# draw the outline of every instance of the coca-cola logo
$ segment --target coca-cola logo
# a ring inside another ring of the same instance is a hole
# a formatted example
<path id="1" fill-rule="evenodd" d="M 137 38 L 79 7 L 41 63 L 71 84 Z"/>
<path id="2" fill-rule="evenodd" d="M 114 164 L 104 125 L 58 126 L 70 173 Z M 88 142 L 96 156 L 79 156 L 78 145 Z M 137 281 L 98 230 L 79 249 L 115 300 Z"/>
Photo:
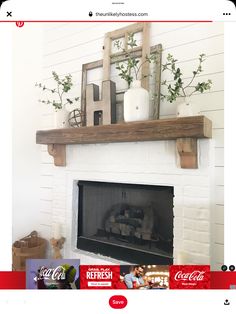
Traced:
<path id="1" fill-rule="evenodd" d="M 178 271 L 175 275 L 175 277 L 174 277 L 176 281 L 203 281 L 204 279 L 204 277 L 205 271 L 199 271 L 197 270 L 190 273 L 185 273 L 181 271 Z"/>
<path id="2" fill-rule="evenodd" d="M 64 280 L 65 278 L 65 268 L 62 266 L 58 266 L 55 268 L 49 268 L 42 266 L 38 271 L 38 273 L 36 277 L 33 279 L 36 281 L 40 279 L 44 279 L 49 280 L 49 279 L 56 280 Z"/>
<path id="3" fill-rule="evenodd" d="M 208 265 L 173 265 L 171 266 L 170 267 L 170 289 L 209 289 L 210 287 L 210 266 Z"/>

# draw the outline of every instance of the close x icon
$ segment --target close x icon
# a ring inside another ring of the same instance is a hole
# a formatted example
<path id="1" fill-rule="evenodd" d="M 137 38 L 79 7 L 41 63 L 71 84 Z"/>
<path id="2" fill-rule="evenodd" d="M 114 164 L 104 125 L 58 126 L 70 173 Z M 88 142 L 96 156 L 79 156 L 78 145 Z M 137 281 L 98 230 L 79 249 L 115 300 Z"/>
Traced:
<path id="1" fill-rule="evenodd" d="M 7 1 L 10 1 L 8 0 L 0 0 L 0 10 L 1 8 L 3 3 Z M 12 11 L 7 11 L 7 17 L 12 17 Z"/>

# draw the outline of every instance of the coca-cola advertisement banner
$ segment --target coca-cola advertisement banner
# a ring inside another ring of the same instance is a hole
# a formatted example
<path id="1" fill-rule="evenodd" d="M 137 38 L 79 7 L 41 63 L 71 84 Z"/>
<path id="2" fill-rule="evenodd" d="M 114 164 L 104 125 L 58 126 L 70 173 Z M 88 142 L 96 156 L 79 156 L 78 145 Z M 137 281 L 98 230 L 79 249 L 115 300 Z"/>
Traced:
<path id="1" fill-rule="evenodd" d="M 26 264 L 26 289 L 79 289 L 80 280 L 79 275 L 79 271 L 80 259 L 27 259 Z"/>
<path id="2" fill-rule="evenodd" d="M 169 289 L 169 265 L 121 265 L 117 266 L 113 265 L 80 265 L 80 289 L 133 289 L 137 290 L 164 289 Z"/>
<path id="3" fill-rule="evenodd" d="M 170 289 L 210 289 L 210 266 L 208 265 L 188 265 L 184 266 L 170 266 Z"/>
<path id="4" fill-rule="evenodd" d="M 120 278 L 120 266 L 110 265 L 81 265 L 80 268 L 80 288 L 83 289 L 118 289 L 118 285 Z"/>

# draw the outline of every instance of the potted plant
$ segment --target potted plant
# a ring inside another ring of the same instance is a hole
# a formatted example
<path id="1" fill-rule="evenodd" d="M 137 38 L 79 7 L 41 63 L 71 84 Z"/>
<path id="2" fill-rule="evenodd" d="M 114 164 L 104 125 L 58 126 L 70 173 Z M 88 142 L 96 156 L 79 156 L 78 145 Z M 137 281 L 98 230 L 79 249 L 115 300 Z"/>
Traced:
<path id="1" fill-rule="evenodd" d="M 72 98 L 68 98 L 68 96 L 65 96 L 71 89 L 73 85 L 72 81 L 72 77 L 71 74 L 66 75 L 64 78 L 60 78 L 58 74 L 54 71 L 51 73 L 56 84 L 56 88 L 49 88 L 44 85 L 41 83 L 36 83 L 35 86 L 40 88 L 43 91 L 47 91 L 57 98 L 52 100 L 46 99 L 48 100 L 43 100 L 39 99 L 39 102 L 46 104 L 52 105 L 53 106 L 55 111 L 54 120 L 55 127 L 58 128 L 68 127 L 68 112 L 66 108 L 67 105 L 71 105 L 79 100 L 79 97 Z"/>
<path id="2" fill-rule="evenodd" d="M 202 64 L 205 60 L 205 54 L 200 54 L 198 60 L 198 67 L 192 71 L 192 77 L 185 83 L 182 78 L 183 74 L 181 70 L 177 65 L 178 60 L 174 58 L 172 54 L 168 54 L 166 63 L 162 65 L 162 71 L 169 71 L 171 74 L 173 83 L 168 83 L 165 79 L 161 85 L 166 87 L 166 94 L 161 93 L 161 100 L 165 99 L 171 103 L 177 100 L 182 98 L 183 101 L 177 106 L 177 117 L 186 116 L 190 116 L 193 114 L 192 105 L 190 99 L 192 95 L 198 92 L 202 93 L 206 91 L 211 89 L 212 81 L 208 79 L 207 81 L 199 82 L 195 82 L 198 75 L 203 72 Z"/>
<path id="3" fill-rule="evenodd" d="M 156 61 L 156 53 L 149 56 L 146 56 L 144 61 L 140 63 L 140 60 L 135 57 L 135 47 L 137 47 L 137 43 L 133 33 L 128 34 L 127 47 L 127 51 L 122 47 L 122 43 L 119 39 L 114 42 L 114 46 L 120 51 L 126 52 L 125 53 L 126 60 L 122 62 L 118 62 L 116 65 L 116 69 L 119 71 L 119 75 L 122 79 L 126 81 L 128 86 L 128 91 L 125 92 L 124 97 L 124 118 L 125 122 L 147 120 L 149 119 L 149 94 L 147 90 L 141 87 L 141 74 L 140 74 L 142 67 L 146 62 L 150 63 Z"/>

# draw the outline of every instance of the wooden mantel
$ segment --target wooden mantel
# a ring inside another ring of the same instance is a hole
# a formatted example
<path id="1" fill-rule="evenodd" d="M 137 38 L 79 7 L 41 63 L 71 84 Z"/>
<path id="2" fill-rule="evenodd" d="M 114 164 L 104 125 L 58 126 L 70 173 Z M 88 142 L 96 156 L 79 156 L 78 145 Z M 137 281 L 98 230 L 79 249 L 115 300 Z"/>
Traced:
<path id="1" fill-rule="evenodd" d="M 180 156 L 180 163 L 182 168 L 198 168 L 197 157 L 197 139 L 212 137 L 212 124 L 210 120 L 203 116 L 194 116 L 190 117 L 186 117 L 145 121 L 98 126 L 74 128 L 43 130 L 37 131 L 36 136 L 36 144 L 48 144 L 48 153 L 54 157 L 54 164 L 57 166 L 66 166 L 66 145 L 71 144 L 87 144 L 104 143 L 127 142 L 148 141 L 171 140 L 176 140 L 177 149 Z"/>

